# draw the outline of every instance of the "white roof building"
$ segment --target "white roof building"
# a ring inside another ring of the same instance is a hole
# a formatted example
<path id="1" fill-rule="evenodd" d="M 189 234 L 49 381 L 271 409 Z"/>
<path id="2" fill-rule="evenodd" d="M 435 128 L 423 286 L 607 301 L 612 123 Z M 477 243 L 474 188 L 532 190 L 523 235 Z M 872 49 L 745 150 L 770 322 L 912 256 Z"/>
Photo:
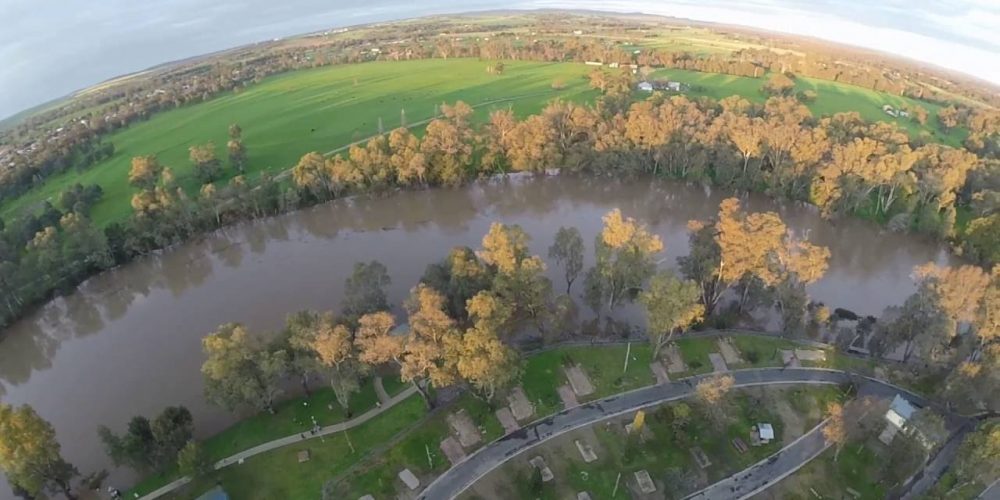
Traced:
<path id="1" fill-rule="evenodd" d="M 651 92 L 653 91 L 653 87 L 651 83 L 647 82 L 640 82 L 638 85 L 638 89 L 642 91 Z"/>
<path id="2" fill-rule="evenodd" d="M 768 441 L 773 440 L 775 437 L 774 430 L 772 424 L 768 423 L 759 423 L 758 426 L 759 436 L 761 440 Z"/>

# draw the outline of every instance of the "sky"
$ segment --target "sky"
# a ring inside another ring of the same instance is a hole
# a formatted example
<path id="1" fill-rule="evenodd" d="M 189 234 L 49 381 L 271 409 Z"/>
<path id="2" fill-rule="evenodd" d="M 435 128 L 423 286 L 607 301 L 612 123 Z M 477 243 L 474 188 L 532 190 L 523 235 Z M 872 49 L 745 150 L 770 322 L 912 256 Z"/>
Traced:
<path id="1" fill-rule="evenodd" d="M 0 0 L 0 97 L 1 118 L 111 78 L 167 62 L 248 43 L 334 27 L 444 13 L 502 9 L 573 8 L 626 12 L 640 12 L 752 27 L 803 35 L 876 49 L 977 76 L 1000 86 L 1000 0 L 509 0 L 464 0 L 458 3 L 439 0 L 213 0 L 99 0 Z"/>

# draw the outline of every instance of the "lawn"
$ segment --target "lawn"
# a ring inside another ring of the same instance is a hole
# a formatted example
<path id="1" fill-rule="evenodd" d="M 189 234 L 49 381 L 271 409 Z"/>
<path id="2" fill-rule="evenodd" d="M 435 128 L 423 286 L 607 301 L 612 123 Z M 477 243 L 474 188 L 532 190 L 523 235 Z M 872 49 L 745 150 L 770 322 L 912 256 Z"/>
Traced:
<path id="1" fill-rule="evenodd" d="M 625 371 L 625 356 L 629 349 L 626 345 L 600 346 L 582 346 L 558 348 L 533 355 L 526 360 L 522 383 L 526 396 L 535 404 L 537 417 L 546 416 L 562 409 L 562 403 L 556 391 L 557 386 L 567 383 L 563 367 L 572 364 L 579 364 L 587 374 L 595 388 L 595 392 L 581 401 L 591 400 L 653 384 L 655 380 L 649 368 L 651 357 L 651 349 L 647 343 L 634 343 L 631 348 L 630 357 L 627 371 Z"/>
<path id="2" fill-rule="evenodd" d="M 313 440 L 291 445 L 248 459 L 245 463 L 228 467 L 210 476 L 192 483 L 176 494 L 176 498 L 194 498 L 210 488 L 218 481 L 231 497 L 239 499 L 317 498 L 326 480 L 346 470 L 367 453 L 392 439 L 396 435 L 419 422 L 426 411 L 425 406 L 419 395 L 413 395 L 367 423 L 345 432 L 319 440 Z M 298 463 L 298 453 L 303 450 L 309 450 L 310 460 L 304 463 Z"/>
<path id="3" fill-rule="evenodd" d="M 312 426 L 312 416 L 322 427 L 345 421 L 345 413 L 336 401 L 334 393 L 328 386 L 314 390 L 310 397 L 303 397 L 287 400 L 277 405 L 275 413 L 262 412 L 242 420 L 204 441 L 205 449 L 213 462 L 223 459 L 241 451 L 266 442 L 309 430 Z M 363 385 L 360 391 L 352 396 L 349 405 L 354 415 L 359 415 L 374 407 L 377 399 L 373 384 L 370 380 Z M 171 470 L 165 473 L 150 476 L 131 490 L 135 493 L 144 494 L 159 488 L 177 478 L 177 471 Z M 386 377 L 383 384 L 390 396 L 398 393 L 404 388 L 397 377 Z"/>
<path id="4" fill-rule="evenodd" d="M 104 188 L 104 198 L 94 207 L 91 216 L 101 226 L 130 216 L 130 199 L 134 190 L 126 183 L 131 157 L 155 153 L 163 164 L 171 168 L 183 186 L 192 191 L 198 187 L 188 157 L 188 146 L 214 141 L 219 156 L 224 159 L 228 124 L 240 123 L 249 153 L 248 174 L 266 170 L 275 173 L 288 169 L 307 151 L 329 151 L 377 133 L 380 118 L 386 132 L 400 125 L 403 110 L 408 124 L 431 118 L 438 104 L 462 100 L 476 107 L 476 118 L 483 121 L 491 110 L 510 106 L 521 117 L 538 111 L 553 98 L 585 102 L 595 96 L 584 76 L 590 68 L 580 64 L 509 61 L 502 76 L 486 74 L 486 63 L 473 59 L 433 59 L 413 61 L 364 63 L 305 70 L 272 77 L 239 93 L 232 93 L 204 102 L 157 114 L 148 121 L 134 125 L 109 137 L 117 149 L 113 157 L 82 172 L 72 171 L 52 177 L 41 186 L 0 206 L 0 216 L 7 218 L 25 207 L 36 207 L 43 199 L 55 200 L 60 192 L 73 183 L 98 184 Z M 550 87 L 555 79 L 563 80 L 567 88 L 557 92 Z"/>
<path id="5" fill-rule="evenodd" d="M 815 117 L 826 116 L 839 112 L 856 111 L 866 120 L 894 122 L 907 131 L 913 138 L 925 132 L 932 135 L 933 140 L 954 146 L 960 145 L 966 133 L 955 128 L 946 134 L 936 127 L 936 116 L 941 105 L 889 94 L 851 85 L 830 81 L 801 77 L 796 79 L 796 91 L 813 90 L 819 97 L 808 106 Z M 686 83 L 694 87 L 689 95 L 709 97 L 715 99 L 720 99 L 736 94 L 756 103 L 763 103 L 767 97 L 759 89 L 767 81 L 763 78 L 754 78 L 676 69 L 665 69 L 654 72 L 654 77 L 665 78 Z M 925 126 L 904 118 L 894 118 L 884 113 L 882 107 L 885 103 L 897 108 L 904 106 L 921 106 L 928 111 L 929 119 Z"/>

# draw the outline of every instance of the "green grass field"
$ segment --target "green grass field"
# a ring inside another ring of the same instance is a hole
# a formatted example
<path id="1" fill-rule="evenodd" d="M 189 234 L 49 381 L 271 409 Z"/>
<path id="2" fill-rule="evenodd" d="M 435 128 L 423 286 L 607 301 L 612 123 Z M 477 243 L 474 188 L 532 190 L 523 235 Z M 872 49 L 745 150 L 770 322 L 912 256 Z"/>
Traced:
<path id="1" fill-rule="evenodd" d="M 824 116 L 846 111 L 857 111 L 865 120 L 894 122 L 907 131 L 913 138 L 925 132 L 931 135 L 933 140 L 954 146 L 960 145 L 966 133 L 955 128 L 946 134 L 936 127 L 936 115 L 941 106 L 837 82 L 801 77 L 796 79 L 796 91 L 813 90 L 819 95 L 816 101 L 808 105 L 814 116 Z M 654 73 L 655 78 L 667 78 L 700 87 L 689 94 L 720 99 L 736 94 L 756 103 L 763 103 L 767 97 L 759 91 L 764 82 L 764 78 L 753 78 L 675 69 L 664 69 Z M 882 107 L 885 103 L 897 108 L 904 106 L 921 106 L 928 111 L 929 117 L 926 125 L 921 125 L 907 118 L 894 118 L 884 113 Z"/>
<path id="2" fill-rule="evenodd" d="M 490 111 L 510 106 L 521 117 L 538 111 L 554 98 L 579 102 L 592 101 L 598 94 L 589 88 L 586 76 L 593 68 L 573 63 L 509 62 L 503 75 L 488 75 L 485 62 L 472 59 L 427 60 L 340 65 L 279 75 L 243 91 L 159 114 L 109 137 L 117 149 L 113 157 L 81 172 L 71 171 L 49 178 L 44 184 L 19 197 L 0 203 L 0 217 L 10 218 L 25 210 L 36 209 L 43 200 L 55 201 L 60 193 L 73 183 L 98 184 L 104 188 L 104 197 L 93 209 L 91 217 L 99 226 L 126 219 L 131 213 L 130 199 L 134 190 L 126 183 L 131 157 L 153 153 L 172 170 L 182 185 L 192 193 L 199 187 L 188 158 L 188 146 L 214 141 L 219 158 L 224 158 L 228 124 L 239 123 L 244 131 L 244 142 L 249 151 L 248 174 L 267 170 L 276 173 L 291 167 L 305 152 L 333 150 L 377 133 L 380 118 L 386 132 L 400 125 L 403 110 L 410 125 L 432 117 L 437 105 L 462 100 L 476 107 L 476 120 L 484 120 Z M 963 132 L 956 130 L 944 135 L 932 125 L 939 106 L 920 102 L 931 114 L 930 126 L 922 126 L 905 119 L 897 120 L 883 113 L 880 107 L 886 103 L 897 106 L 915 101 L 840 83 L 799 78 L 796 88 L 815 90 L 820 96 L 810 107 L 816 116 L 855 110 L 868 120 L 894 120 L 914 136 L 926 131 L 936 140 L 955 145 L 961 141 Z M 719 99 L 737 94 L 759 103 L 765 100 L 759 89 L 764 80 L 666 68 L 655 74 L 698 86 L 691 94 Z M 551 88 L 554 80 L 562 80 L 567 87 L 557 92 Z"/>
<path id="3" fill-rule="evenodd" d="M 188 158 L 188 146 L 214 141 L 219 157 L 224 159 L 228 124 L 240 123 L 249 153 L 248 173 L 268 170 L 276 173 L 290 167 L 309 150 L 325 152 L 377 133 L 380 118 L 386 131 L 399 126 L 403 109 L 409 124 L 433 117 L 436 105 L 461 100 L 476 107 L 476 119 L 485 119 L 491 110 L 511 106 L 518 115 L 534 114 L 553 98 L 583 102 L 596 96 L 585 78 L 589 68 L 583 65 L 509 62 L 502 76 L 486 74 L 486 63 L 474 59 L 427 60 L 344 65 L 301 71 L 273 77 L 244 91 L 155 115 L 152 119 L 109 136 L 117 149 L 113 157 L 82 172 L 70 171 L 51 178 L 44 185 L 0 206 L 0 216 L 7 218 L 26 207 L 36 207 L 44 200 L 56 200 L 60 192 L 73 183 L 101 184 L 105 197 L 92 209 L 92 220 L 102 225 L 129 217 L 132 188 L 126 183 L 131 157 L 155 153 L 189 191 L 197 187 Z M 550 87 L 555 79 L 562 79 L 567 87 L 559 92 Z"/>

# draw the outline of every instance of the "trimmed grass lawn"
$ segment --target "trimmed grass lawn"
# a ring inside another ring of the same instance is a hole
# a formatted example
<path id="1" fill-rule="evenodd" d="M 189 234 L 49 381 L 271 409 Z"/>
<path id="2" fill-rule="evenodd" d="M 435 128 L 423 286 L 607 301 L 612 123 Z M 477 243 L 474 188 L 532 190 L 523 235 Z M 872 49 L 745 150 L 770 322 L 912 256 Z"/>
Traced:
<path id="1" fill-rule="evenodd" d="M 580 398 L 581 402 L 591 400 L 653 384 L 655 379 L 650 370 L 651 350 L 647 343 L 636 342 L 632 344 L 627 372 L 625 370 L 625 357 L 628 347 L 624 345 L 604 346 L 579 346 L 559 348 L 543 352 L 532 356 L 526 360 L 524 373 L 521 383 L 527 397 L 535 404 L 537 418 L 554 413 L 562 409 L 562 403 L 556 391 L 556 387 L 568 383 L 562 367 L 575 363 L 581 365 L 595 387 L 595 393 L 585 398 Z"/>
<path id="2" fill-rule="evenodd" d="M 489 75 L 485 70 L 487 63 L 474 59 L 432 59 L 426 60 L 339 65 L 278 75 L 238 93 L 229 93 L 209 101 L 161 113 L 108 137 L 116 148 L 114 156 L 82 172 L 72 171 L 52 177 L 41 186 L 0 205 L 0 215 L 8 219 L 24 207 L 34 207 L 44 200 L 55 198 L 72 183 L 101 184 L 105 194 L 90 215 L 99 226 L 125 219 L 131 214 L 130 199 L 134 191 L 126 182 L 132 156 L 156 154 L 162 163 L 172 169 L 182 186 L 193 192 L 199 187 L 188 158 L 188 146 L 214 141 L 219 158 L 224 159 L 228 124 L 240 123 L 249 157 L 247 172 L 252 175 L 264 170 L 276 173 L 291 167 L 302 155 L 310 151 L 325 152 L 378 133 L 379 118 L 386 132 L 400 125 L 403 109 L 408 124 L 431 118 L 439 104 L 462 100 L 477 107 L 475 119 L 483 121 L 492 110 L 510 106 L 519 116 L 535 113 L 553 98 L 584 102 L 596 96 L 585 77 L 590 67 L 572 63 L 506 62 L 503 75 Z M 557 92 L 550 87 L 555 79 L 564 81 L 566 88 Z"/>
<path id="3" fill-rule="evenodd" d="M 358 498 L 369 493 L 379 498 L 391 498 L 401 484 L 396 474 L 407 467 L 426 484 L 430 482 L 432 477 L 445 471 L 450 465 L 439 447 L 440 442 L 451 434 L 446 418 L 448 414 L 464 409 L 483 429 L 483 439 L 479 447 L 484 446 L 502 436 L 503 430 L 498 420 L 493 416 L 494 408 L 471 395 L 465 394 L 454 404 L 434 414 L 418 427 L 407 433 L 400 439 L 388 446 L 384 453 L 351 469 L 331 487 L 337 498 Z"/>
<path id="4" fill-rule="evenodd" d="M 933 140 L 958 147 L 967 135 L 965 131 L 954 129 L 946 133 L 937 128 L 936 117 L 941 105 L 893 95 L 838 82 L 801 77 L 795 80 L 795 91 L 813 90 L 819 96 L 814 102 L 807 105 L 815 117 L 828 116 L 839 112 L 856 111 L 866 120 L 892 122 L 897 124 L 909 133 L 913 138 L 925 132 L 931 135 Z M 683 82 L 697 88 L 687 95 L 702 96 L 720 99 L 736 94 L 761 105 L 768 97 L 759 91 L 767 78 L 754 78 L 678 69 L 663 69 L 655 72 L 653 77 L 666 78 Z M 894 118 L 884 113 L 882 107 L 885 103 L 897 108 L 905 106 L 920 106 L 928 111 L 927 125 L 921 125 L 907 118 Z"/>
<path id="5" fill-rule="evenodd" d="M 312 427 L 311 417 L 315 416 L 318 423 L 322 426 L 332 425 L 346 420 L 344 412 L 337 402 L 333 391 L 328 387 L 315 388 L 310 398 L 303 397 L 287 400 L 277 405 L 275 415 L 263 412 L 244 419 L 204 441 L 204 447 L 212 461 L 217 461 L 254 446 L 299 432 L 304 432 Z M 377 399 L 372 380 L 364 384 L 359 392 L 352 395 L 350 405 L 354 415 L 359 415 L 374 407 Z M 158 488 L 179 477 L 175 469 L 162 474 L 158 474 L 148 477 L 132 489 L 131 493 L 145 494 Z M 382 384 L 390 395 L 398 394 L 404 387 L 397 377 L 385 377 Z"/>
<path id="6" fill-rule="evenodd" d="M 368 452 L 391 440 L 396 435 L 417 423 L 426 412 L 425 406 L 419 395 L 413 395 L 367 423 L 343 433 L 288 446 L 250 458 L 243 464 L 230 466 L 210 476 L 192 483 L 177 494 L 176 498 L 194 498 L 210 488 L 218 481 L 233 499 L 295 499 L 318 498 L 324 482 L 347 469 Z M 308 462 L 298 463 L 297 454 L 303 450 L 308 450 L 311 454 Z"/>

